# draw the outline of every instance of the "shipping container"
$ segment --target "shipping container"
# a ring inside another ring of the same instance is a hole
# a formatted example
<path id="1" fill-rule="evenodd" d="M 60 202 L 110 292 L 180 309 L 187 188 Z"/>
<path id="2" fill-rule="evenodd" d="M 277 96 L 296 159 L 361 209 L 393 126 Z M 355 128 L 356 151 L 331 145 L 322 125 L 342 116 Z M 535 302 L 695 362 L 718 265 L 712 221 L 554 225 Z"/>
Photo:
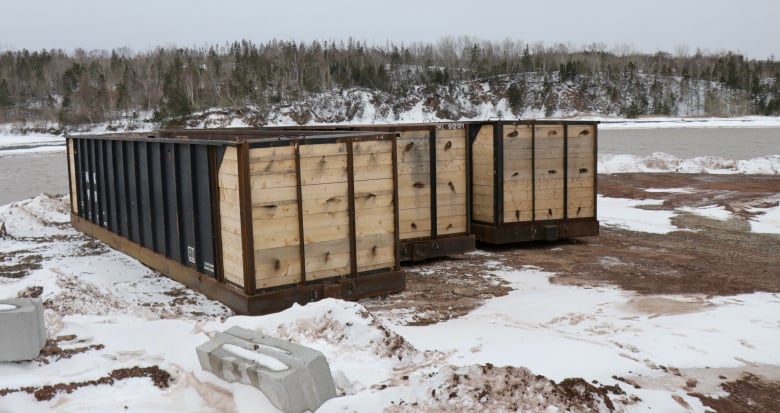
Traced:
<path id="1" fill-rule="evenodd" d="M 259 314 L 280 310 L 296 302 L 302 303 L 325 297 L 353 299 L 402 291 L 406 282 L 400 267 L 397 160 L 395 132 L 335 132 L 198 130 L 157 132 L 146 134 L 68 135 L 67 139 L 72 225 L 168 276 L 242 313 Z"/>
<path id="2" fill-rule="evenodd" d="M 470 201 L 468 163 L 470 146 L 465 123 L 419 123 L 413 124 L 332 125 L 292 127 L 299 130 L 384 131 L 398 133 L 396 152 L 398 163 L 399 211 L 399 232 L 401 256 L 401 261 L 415 261 L 467 252 L 475 249 L 475 238 L 470 231 L 469 209 Z"/>
<path id="3" fill-rule="evenodd" d="M 539 240 L 551 240 L 598 235 L 599 229 L 596 200 L 597 182 L 597 122 L 579 121 L 529 120 L 514 121 L 468 122 L 471 158 L 469 165 L 471 180 L 471 228 L 478 241 L 493 244 L 501 244 Z"/>

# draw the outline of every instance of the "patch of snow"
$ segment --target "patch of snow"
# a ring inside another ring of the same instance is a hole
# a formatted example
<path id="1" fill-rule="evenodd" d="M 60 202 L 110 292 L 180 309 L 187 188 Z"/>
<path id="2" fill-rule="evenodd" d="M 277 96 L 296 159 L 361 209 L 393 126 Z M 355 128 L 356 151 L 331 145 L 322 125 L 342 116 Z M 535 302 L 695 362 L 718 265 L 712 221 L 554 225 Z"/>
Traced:
<path id="1" fill-rule="evenodd" d="M 239 357 L 252 361 L 265 368 L 275 371 L 285 371 L 290 367 L 278 359 L 269 355 L 247 349 L 231 344 L 224 344 L 222 348 L 232 354 Z"/>
<path id="2" fill-rule="evenodd" d="M 643 191 L 650 193 L 670 193 L 689 194 L 693 193 L 693 188 L 648 188 Z"/>
<path id="3" fill-rule="evenodd" d="M 598 196 L 597 200 L 598 206 L 598 219 L 602 225 L 617 227 L 633 231 L 663 234 L 679 230 L 670 221 L 676 214 L 672 211 L 640 209 L 641 206 L 651 206 L 662 205 L 664 201 L 658 200 L 641 200 L 617 198 L 611 198 L 602 196 Z"/>
<path id="4" fill-rule="evenodd" d="M 780 174 L 780 155 L 774 155 L 756 158 L 749 160 L 730 160 L 718 157 L 707 156 L 697 157 L 690 159 L 683 159 L 661 152 L 656 152 L 646 157 L 624 154 L 599 154 L 597 168 L 599 173 L 609 174 L 618 173 L 657 173 L 668 172 L 691 173 L 728 174 L 758 174 L 775 175 Z"/>
<path id="5" fill-rule="evenodd" d="M 780 234 L 780 205 L 768 208 L 751 208 L 747 210 L 754 214 L 749 221 L 750 223 L 751 231 L 757 233 Z"/>
<path id="6" fill-rule="evenodd" d="M 718 205 L 709 205 L 711 206 L 697 207 L 682 207 L 677 209 L 677 210 L 690 213 L 707 218 L 723 221 L 727 221 L 733 217 L 733 214 L 722 206 Z"/>

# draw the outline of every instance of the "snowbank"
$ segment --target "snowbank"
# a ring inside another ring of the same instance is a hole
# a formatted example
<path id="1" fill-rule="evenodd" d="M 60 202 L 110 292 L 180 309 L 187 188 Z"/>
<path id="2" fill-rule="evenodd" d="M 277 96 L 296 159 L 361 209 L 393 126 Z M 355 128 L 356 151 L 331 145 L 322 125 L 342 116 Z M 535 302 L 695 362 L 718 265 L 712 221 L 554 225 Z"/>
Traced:
<path id="1" fill-rule="evenodd" d="M 727 174 L 754 174 L 775 175 L 780 174 L 780 155 L 774 155 L 746 160 L 733 160 L 709 156 L 696 157 L 691 159 L 683 159 L 661 152 L 655 152 L 649 156 L 644 157 L 622 154 L 599 154 L 597 168 L 598 172 L 603 174 L 624 173 L 662 173 L 666 172 L 689 173 Z"/>

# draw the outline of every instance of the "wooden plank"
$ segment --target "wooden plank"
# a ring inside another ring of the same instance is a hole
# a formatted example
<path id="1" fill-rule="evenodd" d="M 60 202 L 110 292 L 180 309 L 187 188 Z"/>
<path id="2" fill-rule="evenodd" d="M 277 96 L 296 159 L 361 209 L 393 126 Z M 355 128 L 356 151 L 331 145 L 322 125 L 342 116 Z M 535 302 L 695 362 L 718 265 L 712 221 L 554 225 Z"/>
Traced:
<path id="1" fill-rule="evenodd" d="M 349 242 L 347 239 L 336 240 L 307 244 L 305 246 L 306 268 L 306 281 L 336 276 L 347 275 L 350 273 L 350 265 Z"/>
<path id="2" fill-rule="evenodd" d="M 427 193 L 422 195 L 399 197 L 399 210 L 413 209 L 422 208 L 430 208 L 430 198 Z"/>
<path id="3" fill-rule="evenodd" d="M 573 138 L 579 139 L 582 138 L 587 138 L 591 139 L 595 136 L 596 126 L 594 125 L 567 125 L 568 130 L 567 130 L 569 141 L 571 142 Z"/>
<path id="4" fill-rule="evenodd" d="M 308 215 L 326 212 L 332 212 L 347 211 L 348 207 L 348 187 L 347 182 L 334 183 L 317 185 L 305 185 L 301 187 L 302 195 L 303 212 L 304 217 Z"/>
<path id="5" fill-rule="evenodd" d="M 493 206 L 484 202 L 480 204 L 476 204 L 472 206 L 472 218 L 477 221 L 489 223 L 493 222 L 494 211 Z"/>
<path id="6" fill-rule="evenodd" d="M 240 286 L 244 285 L 243 268 L 243 254 L 240 217 L 240 206 L 238 186 L 238 177 L 237 151 L 235 147 L 226 148 L 225 157 L 218 171 L 218 198 L 220 214 L 220 227 L 223 272 L 226 280 Z"/>
<path id="7" fill-rule="evenodd" d="M 237 155 L 236 147 L 227 147 L 224 149 L 226 149 L 222 159 L 224 160 L 228 160 L 237 161 L 238 158 Z"/>
<path id="8" fill-rule="evenodd" d="M 302 185 L 316 185 L 341 182 L 346 182 L 347 178 L 347 158 L 346 154 L 338 154 L 336 155 L 325 155 L 317 157 L 313 157 L 301 158 L 300 162 L 301 170 L 301 181 Z"/>
<path id="9" fill-rule="evenodd" d="M 395 222 L 392 208 L 386 209 L 375 208 L 370 210 L 362 211 L 356 218 L 356 236 L 361 237 L 369 235 L 392 234 L 395 229 Z"/>
<path id="10" fill-rule="evenodd" d="M 388 151 L 365 154 L 353 154 L 353 164 L 356 169 L 361 168 L 365 168 L 369 169 L 378 168 L 385 169 L 390 168 L 392 171 L 392 153 L 389 149 Z"/>
<path id="11" fill-rule="evenodd" d="M 523 124 L 515 125 L 505 124 L 503 126 L 504 142 L 505 146 L 509 140 L 514 139 L 516 140 L 529 139 L 532 137 L 532 124 Z"/>
<path id="12" fill-rule="evenodd" d="M 349 236 L 349 217 L 348 213 L 345 209 L 344 211 L 320 213 L 314 214 L 305 214 L 303 218 L 304 228 L 304 241 L 306 244 L 343 239 L 346 240 Z"/>
<path id="13" fill-rule="evenodd" d="M 309 157 L 319 157 L 325 155 L 333 155 L 342 154 L 346 155 L 347 151 L 347 144 L 342 142 L 340 143 L 328 143 L 324 144 L 308 143 L 301 144 L 299 147 L 299 151 L 301 159 Z"/>
<path id="14" fill-rule="evenodd" d="M 422 174 L 430 174 L 430 162 L 402 162 L 401 163 L 399 159 L 398 172 L 399 178 L 402 176 Z"/>
<path id="15" fill-rule="evenodd" d="M 536 124 L 535 127 L 535 137 L 537 141 L 537 145 L 546 138 L 563 138 L 563 125 L 558 124 L 550 125 L 540 125 Z"/>
<path id="16" fill-rule="evenodd" d="M 476 185 L 472 185 L 472 193 L 475 194 L 487 196 L 492 196 L 494 188 L 492 185 L 478 185 L 474 184 Z"/>
<path id="17" fill-rule="evenodd" d="M 395 266 L 395 241 L 392 234 L 383 234 L 361 237 L 356 240 L 357 272 L 363 272 L 381 268 L 391 268 Z"/>
<path id="18" fill-rule="evenodd" d="M 494 152 L 493 141 L 493 125 L 483 125 L 476 137 L 472 145 L 472 219 L 484 222 L 494 222 L 494 205 L 495 188 L 493 188 L 494 172 L 495 167 L 493 163 Z"/>
<path id="19" fill-rule="evenodd" d="M 241 238 L 240 234 L 235 234 L 221 230 L 222 250 L 222 266 L 225 279 L 240 286 L 244 285 L 243 268 L 243 255 L 241 245 Z"/>
<path id="20" fill-rule="evenodd" d="M 504 210 L 504 216 L 503 221 L 504 223 L 521 222 L 527 222 L 532 221 L 533 216 L 531 203 L 530 202 L 526 205 L 518 205 L 518 208 L 513 210 Z"/>
<path id="21" fill-rule="evenodd" d="M 275 163 L 283 163 L 286 161 L 294 160 L 295 154 L 294 146 L 292 144 L 288 146 L 282 146 L 259 148 L 250 148 L 249 150 L 250 172 L 252 169 L 252 165 L 264 165 L 268 163 L 272 164 Z M 293 164 L 293 170 L 294 168 L 294 162 Z"/>
<path id="22" fill-rule="evenodd" d="M 453 140 L 453 145 L 455 140 L 462 142 L 465 148 L 465 143 L 467 138 L 466 135 L 467 130 L 464 128 L 459 129 L 437 129 L 436 134 L 437 140 Z"/>
<path id="23" fill-rule="evenodd" d="M 388 139 L 379 139 L 377 140 L 371 140 L 357 141 L 353 142 L 353 154 L 365 154 L 387 152 L 391 152 L 393 144 L 392 140 Z"/>
<path id="24" fill-rule="evenodd" d="M 74 143 L 73 139 L 67 139 L 67 148 L 69 164 L 70 189 L 71 207 L 71 212 L 78 214 L 78 197 L 77 184 L 76 182 L 77 178 L 75 158 Z"/>
<path id="25" fill-rule="evenodd" d="M 297 181 L 295 171 L 291 172 L 275 173 L 267 173 L 250 175 L 250 186 L 253 191 L 260 189 L 271 189 L 289 187 L 296 187 Z"/>
<path id="26" fill-rule="evenodd" d="M 297 217 L 298 213 L 296 200 L 288 200 L 275 203 L 259 204 L 253 203 L 252 216 L 257 226 L 257 221 L 268 219 L 287 217 Z"/>
<path id="27" fill-rule="evenodd" d="M 251 200 L 253 206 L 268 205 L 275 205 L 281 203 L 286 203 L 292 200 L 297 200 L 297 190 L 295 186 L 283 186 L 285 187 L 267 188 L 251 188 Z"/>
<path id="28" fill-rule="evenodd" d="M 284 247 L 257 249 L 255 252 L 255 276 L 257 288 L 268 288 L 282 285 L 295 284 L 301 281 L 301 269 L 300 250 L 298 245 Z"/>
<path id="29" fill-rule="evenodd" d="M 465 213 L 453 216 L 438 217 L 437 228 L 437 233 L 440 235 L 445 235 L 461 233 L 465 233 L 467 229 L 467 222 L 466 215 Z"/>
<path id="30" fill-rule="evenodd" d="M 389 215 L 394 215 L 393 211 L 395 207 L 394 198 L 391 189 L 389 192 L 373 195 L 359 195 L 355 197 L 355 207 L 356 215 L 360 215 L 364 211 L 369 211 L 375 209 L 382 209 L 386 210 L 389 209 Z"/>
<path id="31" fill-rule="evenodd" d="M 298 216 L 285 217 L 271 219 L 253 220 L 253 224 L 254 228 L 253 235 L 254 244 L 256 249 L 298 245 L 300 241 L 298 227 Z"/>

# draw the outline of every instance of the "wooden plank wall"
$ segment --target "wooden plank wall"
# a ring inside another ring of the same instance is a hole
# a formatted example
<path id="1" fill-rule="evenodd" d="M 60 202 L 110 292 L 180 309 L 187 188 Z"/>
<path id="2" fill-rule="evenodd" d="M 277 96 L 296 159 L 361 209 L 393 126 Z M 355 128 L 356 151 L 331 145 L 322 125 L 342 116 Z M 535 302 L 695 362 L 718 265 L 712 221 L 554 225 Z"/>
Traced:
<path id="1" fill-rule="evenodd" d="M 73 139 L 68 139 L 67 142 L 68 162 L 69 168 L 69 183 L 71 203 L 71 211 L 74 213 L 78 213 L 78 193 L 76 181 L 77 180 L 77 176 L 75 160 L 74 143 Z"/>
<path id="2" fill-rule="evenodd" d="M 534 145 L 535 169 L 535 221 L 542 221 L 564 218 L 564 128 L 562 124 L 554 124 L 552 125 L 535 125 Z"/>
<path id="3" fill-rule="evenodd" d="M 467 131 L 464 127 L 460 129 L 438 129 L 436 133 L 436 157 L 437 235 L 459 234 L 467 232 L 467 172 L 466 150 L 467 142 Z"/>
<path id="4" fill-rule="evenodd" d="M 533 217 L 533 176 L 532 172 L 533 166 L 533 126 L 529 124 L 510 125 L 506 123 L 503 127 L 504 168 L 503 175 L 504 207 L 503 223 L 532 221 Z"/>
<path id="5" fill-rule="evenodd" d="M 226 281 L 240 286 L 244 286 L 243 265 L 243 258 L 241 236 L 240 207 L 239 196 L 237 148 L 233 147 L 227 147 L 218 172 L 218 199 L 220 211 L 220 230 L 222 245 L 222 261 L 224 277 Z"/>
<path id="6" fill-rule="evenodd" d="M 327 144 L 301 144 L 299 148 L 300 153 L 304 241 L 306 281 L 348 274 L 350 272 L 349 211 L 347 156 L 347 143 L 331 143 Z"/>
<path id="7" fill-rule="evenodd" d="M 595 214 L 595 183 L 596 173 L 595 169 L 594 148 L 596 137 L 596 127 L 592 125 L 568 125 L 567 164 L 568 175 L 567 218 L 593 218 Z"/>
<path id="8" fill-rule="evenodd" d="M 398 164 L 399 218 L 399 235 L 401 240 L 431 237 L 431 206 L 430 155 L 429 130 L 426 128 L 421 130 L 401 132 L 396 145 Z"/>
<path id="9" fill-rule="evenodd" d="M 494 126 L 489 124 L 484 124 L 480 129 L 475 140 L 472 145 L 472 219 L 476 221 L 494 224 L 494 155 L 493 134 Z"/>
<path id="10" fill-rule="evenodd" d="M 391 268 L 395 266 L 396 254 L 394 184 L 393 143 L 390 139 L 385 141 L 361 141 L 353 143 L 353 159 L 355 194 L 355 226 L 357 265 L 357 271 L 361 272 L 384 268 Z"/>
<path id="11" fill-rule="evenodd" d="M 249 150 L 249 159 L 255 266 L 255 282 L 257 288 L 267 288 L 281 285 L 294 284 L 301 281 L 300 241 L 295 146 L 286 146 L 263 148 L 253 148 Z"/>

